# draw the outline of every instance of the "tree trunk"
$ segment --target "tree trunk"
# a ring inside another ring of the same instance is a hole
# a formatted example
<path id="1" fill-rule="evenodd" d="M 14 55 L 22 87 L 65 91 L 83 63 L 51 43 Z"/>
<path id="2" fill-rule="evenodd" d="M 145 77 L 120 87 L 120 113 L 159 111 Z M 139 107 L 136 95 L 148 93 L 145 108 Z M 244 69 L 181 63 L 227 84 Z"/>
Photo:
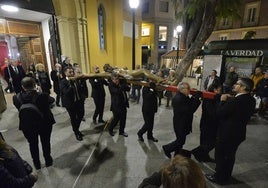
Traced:
<path id="1" fill-rule="evenodd" d="M 193 62 L 193 60 L 197 57 L 206 41 L 209 37 L 213 31 L 214 27 L 216 23 L 216 13 L 215 11 L 217 3 L 217 0 L 208 0 L 205 6 L 203 17 L 203 21 L 200 29 L 198 34 L 195 39 L 193 37 L 192 41 L 193 41 L 189 49 L 187 49 L 186 53 L 183 58 L 181 62 L 179 64 L 176 70 L 176 77 L 179 82 L 182 81 L 183 78 L 188 69 Z M 191 26 L 191 27 L 195 26 L 195 24 Z M 197 30 L 194 27 L 193 30 Z"/>

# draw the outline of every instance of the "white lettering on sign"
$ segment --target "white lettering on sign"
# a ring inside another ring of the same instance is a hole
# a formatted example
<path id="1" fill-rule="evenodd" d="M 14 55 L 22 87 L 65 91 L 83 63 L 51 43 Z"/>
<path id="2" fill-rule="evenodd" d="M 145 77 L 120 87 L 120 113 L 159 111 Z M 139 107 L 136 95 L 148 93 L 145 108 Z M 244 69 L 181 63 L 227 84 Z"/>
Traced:
<path id="1" fill-rule="evenodd" d="M 222 50 L 221 53 L 222 55 L 233 56 L 263 56 L 264 52 L 261 50 L 225 50 L 227 51 Z"/>

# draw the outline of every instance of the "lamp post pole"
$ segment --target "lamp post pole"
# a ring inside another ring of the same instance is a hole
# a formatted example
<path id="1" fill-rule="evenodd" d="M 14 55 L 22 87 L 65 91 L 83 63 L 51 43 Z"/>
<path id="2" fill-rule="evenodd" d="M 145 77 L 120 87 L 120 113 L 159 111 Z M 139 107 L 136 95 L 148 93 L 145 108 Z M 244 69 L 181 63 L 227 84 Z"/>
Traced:
<path id="1" fill-rule="evenodd" d="M 176 28 L 178 40 L 177 43 L 178 43 L 177 46 L 178 44 L 177 48 L 176 63 L 177 66 L 179 62 L 179 57 L 180 43 L 180 37 L 182 29 L 182 26 L 178 25 Z"/>
<path id="2" fill-rule="evenodd" d="M 136 50 L 135 49 L 135 12 L 136 10 L 139 5 L 139 0 L 129 0 L 129 5 L 132 10 L 132 70 L 136 69 L 135 68 L 135 54 Z"/>
<path id="3" fill-rule="evenodd" d="M 133 7 L 132 12 L 132 70 L 136 69 L 135 68 L 135 50 L 136 52 L 135 47 L 135 10 Z"/>

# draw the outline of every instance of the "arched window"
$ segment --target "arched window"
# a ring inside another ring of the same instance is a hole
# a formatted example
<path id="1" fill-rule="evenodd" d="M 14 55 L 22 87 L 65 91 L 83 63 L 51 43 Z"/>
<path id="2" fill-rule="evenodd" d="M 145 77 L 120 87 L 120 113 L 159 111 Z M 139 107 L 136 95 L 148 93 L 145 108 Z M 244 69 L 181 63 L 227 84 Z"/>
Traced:
<path id="1" fill-rule="evenodd" d="M 99 35 L 100 49 L 103 50 L 105 49 L 105 42 L 106 44 L 105 37 L 105 11 L 102 5 L 99 5 L 98 10 L 98 21 Z"/>

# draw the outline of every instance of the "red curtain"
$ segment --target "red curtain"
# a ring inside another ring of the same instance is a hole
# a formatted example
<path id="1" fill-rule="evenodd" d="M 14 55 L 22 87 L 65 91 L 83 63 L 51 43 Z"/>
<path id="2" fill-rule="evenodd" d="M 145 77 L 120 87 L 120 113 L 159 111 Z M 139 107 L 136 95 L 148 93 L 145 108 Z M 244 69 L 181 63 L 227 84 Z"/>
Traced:
<path id="1" fill-rule="evenodd" d="M 5 58 L 8 58 L 8 50 L 7 43 L 4 41 L 0 41 L 0 62 L 1 74 L 4 78 L 4 67 L 8 66 L 5 64 Z"/>

